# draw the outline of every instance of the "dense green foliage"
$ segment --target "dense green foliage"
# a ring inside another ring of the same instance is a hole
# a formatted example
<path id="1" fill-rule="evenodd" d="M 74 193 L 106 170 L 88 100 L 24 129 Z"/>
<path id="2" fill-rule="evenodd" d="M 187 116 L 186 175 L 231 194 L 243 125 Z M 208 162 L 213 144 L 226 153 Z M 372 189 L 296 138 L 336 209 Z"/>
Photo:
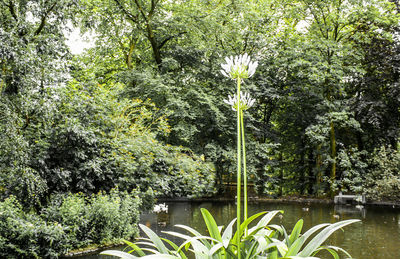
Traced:
<path id="1" fill-rule="evenodd" d="M 0 2 L 0 196 L 2 201 L 13 195 L 25 209 L 38 212 L 53 202 L 50 197 L 57 194 L 81 192 L 88 196 L 117 187 L 122 191 L 138 190 L 146 194 L 149 206 L 153 196 L 204 196 L 223 190 L 223 182 L 232 182 L 235 177 L 235 113 L 222 101 L 235 91 L 230 81 L 221 75 L 220 66 L 225 56 L 247 53 L 260 63 L 252 80 L 244 83 L 257 102 L 246 118 L 247 173 L 259 193 L 271 195 L 331 195 L 339 191 L 367 194 L 371 199 L 396 199 L 399 195 L 399 138 L 400 106 L 399 67 L 400 51 L 399 2 L 395 0 L 330 1 L 300 0 L 231 1 L 91 0 L 65 0 L 33 1 L 5 0 Z M 64 33 L 71 30 L 71 26 L 93 32 L 94 47 L 79 55 L 71 55 Z"/>
<path id="2" fill-rule="evenodd" d="M 314 195 L 333 194 L 339 190 L 363 193 L 367 191 L 359 178 L 354 178 L 356 182 L 343 185 L 348 179 L 348 159 L 353 160 L 352 174 L 374 177 L 373 153 L 375 149 L 389 148 L 397 151 L 399 132 L 399 26 L 399 1 L 379 0 L 351 1 L 211 1 L 113 1 L 85 0 L 86 10 L 80 17 L 84 29 L 92 29 L 98 34 L 95 47 L 82 56 L 83 62 L 92 66 L 96 74 L 105 80 L 125 83 L 124 96 L 150 98 L 169 119 L 172 133 L 162 139 L 169 143 L 186 146 L 215 164 L 218 184 L 234 179 L 234 129 L 232 122 L 235 114 L 221 101 L 236 90 L 219 73 L 222 57 L 247 52 L 259 61 L 259 68 L 248 88 L 257 99 L 256 106 L 250 113 L 251 117 L 247 121 L 248 171 L 259 192 L 275 195 L 293 194 Z"/>
<path id="3" fill-rule="evenodd" d="M 14 196 L 10 196 L 4 202 L 0 202 L 0 255 L 5 258 L 56 258 L 71 249 L 85 247 L 89 245 L 119 242 L 122 238 L 126 239 L 134 237 L 138 234 L 137 224 L 139 220 L 139 208 L 141 201 L 136 195 L 113 191 L 109 196 L 101 193 L 86 198 L 83 194 L 55 195 L 47 207 L 43 208 L 40 215 L 30 212 L 25 212 L 20 204 Z"/>
<path id="4" fill-rule="evenodd" d="M 1 183 L 3 195 L 15 194 L 27 206 L 39 206 L 52 193 L 72 192 L 95 193 L 102 190 L 107 191 L 116 186 L 123 190 L 139 189 L 143 191 L 151 189 L 164 196 L 194 196 L 213 192 L 213 179 L 209 174 L 213 172 L 213 167 L 187 149 L 164 145 L 155 139 L 157 134 L 166 134 L 169 130 L 166 120 L 162 117 L 157 117 L 157 110 L 151 102 L 138 100 L 117 100 L 118 90 L 114 88 L 104 88 L 100 86 L 83 86 L 77 83 L 71 83 L 54 91 L 51 96 L 57 96 L 57 101 L 46 95 L 43 106 L 38 104 L 35 116 L 29 119 L 29 124 L 22 130 L 15 120 L 21 120 L 16 113 L 8 109 L 10 116 L 3 116 L 7 123 L 3 124 L 4 129 L 12 134 L 5 134 L 1 154 Z M 32 101 L 27 100 L 23 105 L 29 106 Z M 39 116 L 40 110 L 48 115 Z M 50 106 L 52 113 L 48 112 Z"/>

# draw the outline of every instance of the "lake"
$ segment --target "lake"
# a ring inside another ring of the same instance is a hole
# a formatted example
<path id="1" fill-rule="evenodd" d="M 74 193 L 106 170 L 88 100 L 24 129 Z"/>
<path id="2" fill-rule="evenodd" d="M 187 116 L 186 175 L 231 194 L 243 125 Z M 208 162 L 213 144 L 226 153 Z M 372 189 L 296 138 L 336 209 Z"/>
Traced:
<path id="1" fill-rule="evenodd" d="M 347 219 L 359 219 L 363 222 L 353 224 L 344 228 L 344 231 L 338 231 L 329 238 L 327 243 L 331 245 L 335 245 L 345 249 L 356 259 L 374 259 L 378 258 L 387 259 L 393 259 L 400 258 L 400 210 L 383 207 L 370 207 L 362 208 L 348 205 L 336 206 L 327 204 L 278 202 L 254 202 L 249 204 L 249 216 L 261 211 L 280 210 L 284 211 L 283 217 L 276 217 L 272 223 L 284 226 L 289 233 L 299 218 L 303 218 L 304 222 L 303 233 L 311 227 L 317 224 L 324 223 L 331 223 Z M 234 202 L 167 202 L 168 208 L 168 213 L 144 213 L 141 218 L 141 223 L 147 225 L 156 232 L 166 237 L 168 237 L 160 231 L 178 230 L 172 226 L 179 224 L 189 225 L 204 234 L 206 229 L 201 215 L 200 208 L 206 208 L 212 213 L 218 225 L 226 225 L 231 220 L 236 217 L 236 206 Z M 87 256 L 85 257 L 79 257 L 80 259 L 107 258 L 106 256 Z M 324 258 L 333 258 L 330 256 L 320 256 Z"/>

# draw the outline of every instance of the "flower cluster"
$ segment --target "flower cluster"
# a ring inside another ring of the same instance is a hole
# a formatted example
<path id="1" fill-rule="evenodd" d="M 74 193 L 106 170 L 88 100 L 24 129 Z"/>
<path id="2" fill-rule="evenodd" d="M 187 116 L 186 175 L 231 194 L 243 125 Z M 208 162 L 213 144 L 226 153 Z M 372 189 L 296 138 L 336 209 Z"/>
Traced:
<path id="1" fill-rule="evenodd" d="M 153 212 L 158 213 L 164 212 L 168 213 L 168 205 L 167 205 L 164 203 L 160 204 L 158 204 L 154 206 Z"/>
<path id="2" fill-rule="evenodd" d="M 240 104 L 239 108 L 242 110 L 246 110 L 253 106 L 256 100 L 251 98 L 249 93 L 240 93 Z M 230 94 L 228 97 L 228 100 L 222 100 L 227 104 L 232 106 L 232 110 L 237 111 L 237 95 L 235 94 L 234 93 L 233 98 Z"/>
<path id="3" fill-rule="evenodd" d="M 258 65 L 258 61 L 252 62 L 246 52 L 245 54 L 233 57 L 233 56 L 225 58 L 226 62 L 226 64 L 221 64 L 222 68 L 221 73 L 225 76 L 234 79 L 242 79 L 251 77 L 255 72 L 256 69 Z"/>

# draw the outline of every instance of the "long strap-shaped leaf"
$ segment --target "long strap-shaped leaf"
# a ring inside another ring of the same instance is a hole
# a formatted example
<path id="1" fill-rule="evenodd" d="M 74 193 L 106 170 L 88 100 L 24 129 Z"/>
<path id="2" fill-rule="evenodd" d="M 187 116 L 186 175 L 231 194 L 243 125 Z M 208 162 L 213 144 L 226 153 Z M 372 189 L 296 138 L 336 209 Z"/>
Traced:
<path id="1" fill-rule="evenodd" d="M 237 219 L 233 219 L 228 225 L 224 231 L 223 235 L 222 236 L 222 242 L 225 248 L 227 248 L 232 237 L 233 233 L 233 225 L 235 224 L 236 220 Z"/>
<path id="2" fill-rule="evenodd" d="M 183 225 L 174 225 L 177 227 L 183 228 L 191 233 L 196 237 L 200 237 L 199 239 L 202 244 L 208 249 L 211 249 L 212 246 L 210 242 L 206 241 L 208 240 L 202 237 L 205 237 L 203 236 L 198 232 L 190 227 Z M 181 238 L 185 240 L 188 240 L 192 238 L 193 237 L 173 231 L 164 231 L 163 233 Z M 187 243 L 186 248 L 187 249 L 190 245 L 190 243 Z"/>
<path id="3" fill-rule="evenodd" d="M 178 252 L 179 247 L 173 242 L 165 238 L 161 238 L 164 242 L 168 243 L 174 250 L 174 252 L 179 254 L 179 256 L 183 259 L 187 259 L 186 255 L 182 252 L 184 251 L 180 251 Z"/>
<path id="4" fill-rule="evenodd" d="M 172 255 L 164 254 L 155 254 L 151 255 L 148 255 L 140 258 L 145 259 L 179 259 L 181 258 Z"/>
<path id="5" fill-rule="evenodd" d="M 169 251 L 164 244 L 160 238 L 149 228 L 144 225 L 140 224 L 139 225 L 139 226 L 145 233 L 153 243 L 156 247 L 160 253 L 165 254 L 169 254 Z"/>
<path id="6" fill-rule="evenodd" d="M 125 252 L 116 250 L 105 250 L 100 253 L 100 255 L 106 255 L 115 256 L 119 257 L 123 259 L 135 259 L 139 258 L 137 257 Z"/>
<path id="7" fill-rule="evenodd" d="M 270 221 L 274 218 L 276 214 L 281 213 L 283 213 L 283 211 L 277 210 L 273 211 L 268 212 L 259 222 L 258 221 L 257 227 L 266 226 L 268 225 Z"/>
<path id="8" fill-rule="evenodd" d="M 305 239 L 305 241 L 314 233 L 320 229 L 321 229 L 325 227 L 330 225 L 330 223 L 322 223 L 324 224 L 320 224 L 313 227 L 307 231 L 302 235 Z"/>
<path id="9" fill-rule="evenodd" d="M 298 256 L 303 257 L 311 256 L 314 251 L 319 247 L 320 247 L 323 242 L 333 233 L 337 230 L 347 225 L 357 222 L 361 221 L 356 219 L 355 219 L 353 220 L 347 220 L 338 222 L 330 225 L 324 229 L 311 240 L 306 247 L 302 250 Z"/>
<path id="10" fill-rule="evenodd" d="M 340 258 L 339 257 L 336 252 L 336 255 L 335 252 L 340 251 L 345 254 L 347 259 L 351 259 L 352 257 L 347 251 L 342 248 L 335 246 L 322 246 L 315 251 L 314 255 L 320 251 L 325 250 L 326 250 L 331 253 L 332 256 L 336 259 Z"/>
<path id="11" fill-rule="evenodd" d="M 294 256 L 291 256 L 287 257 L 282 257 L 278 259 L 321 259 L 318 257 L 306 257 Z"/>
<path id="12" fill-rule="evenodd" d="M 131 254 L 135 251 L 139 256 L 139 257 L 144 256 L 145 256 L 145 254 L 141 249 L 140 247 L 139 247 L 135 244 L 127 240 L 123 240 L 124 244 L 125 243 L 132 248 L 132 250 L 128 252 Z"/>
<path id="13" fill-rule="evenodd" d="M 164 233 L 181 238 L 185 240 L 180 246 L 176 252 L 180 252 L 184 246 L 187 250 L 190 245 L 192 245 L 194 249 L 194 250 L 207 255 L 210 249 L 203 243 L 198 240 L 203 240 L 208 239 L 214 241 L 218 243 L 219 241 L 207 236 L 198 236 L 192 237 L 176 232 L 169 231 L 165 231 Z"/>
<path id="14" fill-rule="evenodd" d="M 188 226 L 184 225 L 183 225 L 178 224 L 174 226 L 177 227 L 178 227 L 186 230 L 195 236 L 202 236 L 201 233 L 200 233 L 194 229 Z"/>
<path id="15" fill-rule="evenodd" d="M 239 235 L 241 237 L 243 235 L 244 231 L 249 224 L 255 219 L 260 216 L 268 212 L 260 212 L 250 217 L 243 222 L 240 226 L 240 232 L 236 231 L 236 232 L 233 239 L 232 238 L 232 243 L 237 245 L 237 236 Z"/>
<path id="16" fill-rule="evenodd" d="M 206 224 L 208 230 L 211 237 L 221 242 L 222 242 L 222 238 L 220 232 L 216 223 L 214 219 L 208 210 L 204 208 L 201 208 L 201 212 L 204 220 Z"/>
<path id="17" fill-rule="evenodd" d="M 291 233 L 288 242 L 289 240 L 288 245 L 289 247 L 297 240 L 300 235 L 303 225 L 303 221 L 301 218 L 296 224 Z"/>
<path id="18" fill-rule="evenodd" d="M 286 256 L 293 256 L 297 254 L 300 250 L 303 245 L 305 240 L 304 236 L 302 236 L 298 238 L 292 243 L 287 252 L 285 255 Z"/>

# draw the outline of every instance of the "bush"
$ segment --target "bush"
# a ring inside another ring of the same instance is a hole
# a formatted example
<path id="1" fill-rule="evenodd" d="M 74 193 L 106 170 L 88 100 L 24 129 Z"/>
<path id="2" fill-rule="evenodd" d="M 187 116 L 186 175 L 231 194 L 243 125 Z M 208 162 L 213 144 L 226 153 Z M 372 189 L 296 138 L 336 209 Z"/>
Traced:
<path id="1" fill-rule="evenodd" d="M 67 241 L 66 228 L 57 222 L 46 222 L 36 214 L 28 213 L 24 213 L 21 206 L 13 195 L 11 197 L 0 203 L 0 257 L 7 258 L 53 258 L 67 251 Z"/>
<path id="2" fill-rule="evenodd" d="M 97 194 L 90 197 L 87 215 L 89 222 L 88 220 L 89 230 L 88 228 L 89 239 L 98 244 L 119 240 L 122 238 L 129 239 L 134 237 L 139 233 L 136 224 L 138 223 L 140 215 L 139 208 L 140 203 L 138 199 L 126 193 L 118 193 L 114 191 L 109 195 Z"/>
<path id="3" fill-rule="evenodd" d="M 55 195 L 49 207 L 43 210 L 42 215 L 48 222 L 59 222 L 68 227 L 67 231 L 70 248 L 77 248 L 86 246 L 90 244 L 101 244 L 116 241 L 122 238 L 133 238 L 137 233 L 137 229 L 136 225 L 139 220 L 139 207 L 142 201 L 133 194 L 129 194 L 125 192 L 119 192 L 113 189 L 109 195 L 102 193 L 94 194 L 86 198 L 83 194 Z"/>
<path id="4" fill-rule="evenodd" d="M 68 249 L 77 248 L 86 246 L 90 244 L 92 240 L 88 240 L 88 232 L 87 205 L 85 200 L 85 196 L 81 194 L 76 194 L 74 195 L 56 195 L 52 196 L 51 201 L 48 207 L 43 209 L 41 214 L 44 219 L 49 222 L 59 222 L 68 227 L 66 230 L 67 234 L 68 242 Z"/>
<path id="5" fill-rule="evenodd" d="M 382 147 L 378 150 L 375 150 L 372 154 L 368 162 L 370 166 L 368 173 L 366 177 L 364 187 L 364 191 L 368 198 L 376 200 L 400 200 L 400 152 L 391 148 Z"/>
<path id="6" fill-rule="evenodd" d="M 356 148 L 351 148 L 349 149 L 343 149 L 338 152 L 337 161 L 337 166 L 339 178 L 334 185 L 338 187 L 340 191 L 347 193 L 348 192 L 356 194 L 363 194 L 363 188 L 364 178 L 367 172 L 368 165 L 366 159 L 368 156 L 368 152 L 364 150 L 359 152 Z"/>
<path id="7" fill-rule="evenodd" d="M 132 148 L 135 157 L 141 157 L 137 161 L 137 169 L 134 171 L 128 171 L 120 181 L 120 188 L 129 190 L 133 188 L 145 189 L 152 188 L 157 196 L 170 197 L 195 197 L 211 195 L 215 193 L 214 181 L 215 171 L 214 166 L 210 163 L 205 162 L 201 157 L 194 154 L 188 149 L 180 147 L 168 146 L 164 147 L 160 143 L 153 141 L 145 141 L 144 137 L 137 140 L 135 144 L 136 148 Z"/>
<path id="8" fill-rule="evenodd" d="M 87 197 L 82 194 L 53 195 L 48 207 L 42 210 L 40 214 L 28 213 L 24 212 L 21 205 L 13 195 L 0 204 L 0 257 L 9 258 L 55 258 L 69 250 L 83 247 L 93 244 L 103 244 L 119 241 L 123 238 L 128 239 L 135 237 L 138 233 L 137 226 L 139 219 L 139 207 L 142 201 L 133 194 L 113 190 L 109 195 L 101 193 Z"/>

